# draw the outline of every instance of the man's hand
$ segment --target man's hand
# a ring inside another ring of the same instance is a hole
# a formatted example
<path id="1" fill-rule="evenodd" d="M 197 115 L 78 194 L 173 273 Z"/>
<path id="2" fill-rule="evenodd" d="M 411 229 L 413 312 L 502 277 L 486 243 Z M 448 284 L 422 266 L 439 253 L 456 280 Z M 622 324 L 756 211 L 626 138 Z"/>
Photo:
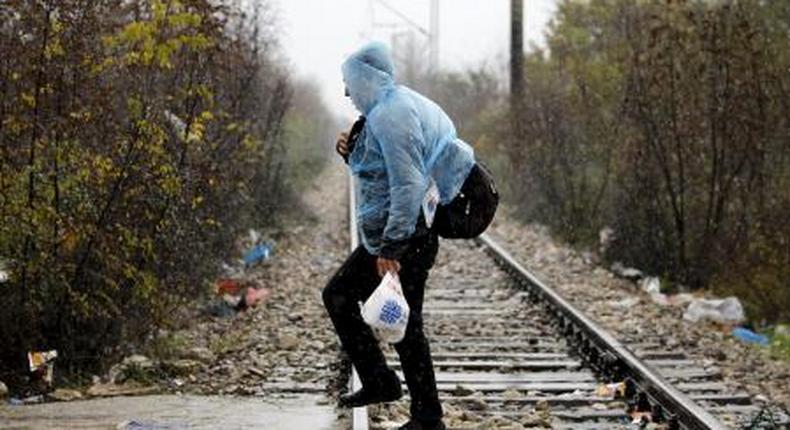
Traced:
<path id="1" fill-rule="evenodd" d="M 348 143 L 349 133 L 345 132 L 341 132 L 339 136 L 336 143 L 336 150 L 340 155 L 344 157 L 348 156 L 349 152 Z"/>
<path id="2" fill-rule="evenodd" d="M 380 257 L 378 257 L 376 262 L 378 274 L 382 277 L 386 276 L 387 271 L 397 275 L 400 269 L 400 263 L 396 260 L 392 260 Z"/>

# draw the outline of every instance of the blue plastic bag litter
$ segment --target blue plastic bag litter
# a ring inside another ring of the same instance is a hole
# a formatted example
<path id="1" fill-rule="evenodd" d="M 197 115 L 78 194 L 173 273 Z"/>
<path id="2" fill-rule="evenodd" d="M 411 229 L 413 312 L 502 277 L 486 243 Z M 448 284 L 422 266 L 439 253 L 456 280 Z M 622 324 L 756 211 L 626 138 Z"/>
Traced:
<path id="1" fill-rule="evenodd" d="M 268 259 L 272 253 L 272 247 L 268 243 L 264 243 L 255 246 L 249 251 L 245 254 L 243 258 L 245 265 L 249 266 Z"/>
<path id="2" fill-rule="evenodd" d="M 749 343 L 754 343 L 763 346 L 769 345 L 769 340 L 767 336 L 760 334 L 754 332 L 748 329 L 741 327 L 735 327 L 732 332 L 733 336 L 742 341 Z"/>

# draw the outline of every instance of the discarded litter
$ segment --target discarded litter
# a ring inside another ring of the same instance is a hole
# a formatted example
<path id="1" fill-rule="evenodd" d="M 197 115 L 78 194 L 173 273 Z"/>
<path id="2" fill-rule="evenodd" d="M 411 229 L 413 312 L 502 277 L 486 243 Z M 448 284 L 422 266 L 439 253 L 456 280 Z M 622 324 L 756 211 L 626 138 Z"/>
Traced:
<path id="1" fill-rule="evenodd" d="M 643 273 L 637 269 L 626 267 L 620 262 L 614 262 L 609 270 L 619 277 L 635 281 L 637 281 L 645 276 Z"/>
<path id="2" fill-rule="evenodd" d="M 670 304 L 670 300 L 666 295 L 661 292 L 661 283 L 659 277 L 644 277 L 639 283 L 640 288 L 649 295 L 652 301 L 657 304 L 661 306 L 666 306 Z"/>
<path id="3" fill-rule="evenodd" d="M 402 289 L 398 277 L 387 272 L 379 285 L 367 300 L 362 307 L 361 312 L 364 321 L 373 328 L 382 339 L 390 343 L 397 343 L 404 338 L 409 316 L 409 307 L 403 295 Z"/>
<path id="4" fill-rule="evenodd" d="M 662 293 L 657 293 L 655 294 L 651 294 L 650 296 L 652 301 L 656 304 L 660 306 L 667 306 L 671 304 L 670 298 L 666 295 Z"/>
<path id="5" fill-rule="evenodd" d="M 652 422 L 652 416 L 651 412 L 647 411 L 633 411 L 630 415 L 632 419 L 632 424 L 636 425 L 647 424 Z"/>
<path id="6" fill-rule="evenodd" d="M 272 252 L 272 247 L 267 242 L 262 244 L 258 244 L 256 245 L 244 255 L 243 259 L 246 266 L 250 266 L 259 262 L 267 260 L 271 256 Z"/>
<path id="7" fill-rule="evenodd" d="M 247 241 L 248 245 L 248 247 L 252 246 L 256 244 L 260 241 L 261 237 L 261 235 L 258 231 L 254 229 L 250 229 L 248 233 Z"/>
<path id="8" fill-rule="evenodd" d="M 754 332 L 746 328 L 740 327 L 735 327 L 732 332 L 733 336 L 740 340 L 748 343 L 752 343 L 760 345 L 765 346 L 769 344 L 769 340 L 767 336 L 760 334 Z"/>
<path id="9" fill-rule="evenodd" d="M 221 279 L 217 281 L 216 286 L 218 294 L 223 295 L 227 294 L 234 295 L 238 294 L 242 287 L 238 280 L 232 279 Z"/>
<path id="10" fill-rule="evenodd" d="M 34 372 L 38 370 L 43 366 L 53 361 L 58 355 L 56 350 L 52 350 L 44 352 L 29 352 L 28 356 L 30 371 Z"/>
<path id="11" fill-rule="evenodd" d="M 271 291 L 266 288 L 258 288 L 248 287 L 243 296 L 242 301 L 239 306 L 242 310 L 253 307 L 260 302 L 265 300 L 271 295 Z"/>
<path id="12" fill-rule="evenodd" d="M 244 275 L 244 270 L 243 266 L 233 265 L 223 262 L 221 265 L 222 272 L 226 278 L 231 279 L 240 277 Z"/>
<path id="13" fill-rule="evenodd" d="M 5 261 L 0 260 L 0 284 L 4 283 L 8 281 L 10 277 L 10 275 L 8 271 L 7 266 Z"/>
<path id="14" fill-rule="evenodd" d="M 659 277 L 645 277 L 640 283 L 640 288 L 647 293 L 651 295 L 657 294 L 661 294 L 660 287 L 661 285 Z"/>
<path id="15" fill-rule="evenodd" d="M 600 397 L 621 397 L 625 396 L 626 388 L 625 382 L 619 382 L 615 383 L 610 383 L 601 385 L 596 389 L 595 394 Z"/>
<path id="16" fill-rule="evenodd" d="M 236 314 L 235 306 L 232 306 L 223 300 L 223 301 L 216 302 L 209 305 L 206 309 L 207 314 L 219 318 L 228 318 Z"/>
<path id="17" fill-rule="evenodd" d="M 689 305 L 683 316 L 684 320 L 695 322 L 706 319 L 723 324 L 737 324 L 745 320 L 745 316 L 743 308 L 739 300 L 735 297 L 730 297 L 723 299 L 695 299 Z"/>
<path id="18" fill-rule="evenodd" d="M 180 118 L 169 110 L 165 110 L 163 114 L 180 138 L 184 138 L 186 133 L 187 127 L 186 123 Z"/>
<path id="19" fill-rule="evenodd" d="M 610 227 L 605 227 L 599 231 L 599 252 L 601 255 L 605 255 L 615 238 L 615 231 Z"/>
<path id="20" fill-rule="evenodd" d="M 270 258 L 273 253 L 273 243 L 259 243 L 261 236 L 258 231 L 251 229 L 247 237 L 243 238 L 237 243 L 238 249 L 244 249 L 248 250 L 237 264 L 222 263 L 221 267 L 224 277 L 216 281 L 216 292 L 222 299 L 208 305 L 204 310 L 209 314 L 216 317 L 225 318 L 235 315 L 238 311 L 242 311 L 254 306 L 267 298 L 271 295 L 271 291 L 264 288 L 257 288 L 244 281 L 245 269 Z"/>
<path id="21" fill-rule="evenodd" d="M 56 350 L 49 350 L 51 351 L 37 352 L 28 352 L 28 358 L 30 371 L 39 378 L 44 381 L 47 385 L 51 385 L 53 377 L 54 365 L 54 360 L 57 358 L 58 354 Z"/>
<path id="22" fill-rule="evenodd" d="M 233 316 L 236 312 L 245 310 L 252 307 L 265 300 L 271 295 L 271 291 L 266 288 L 256 288 L 248 282 L 232 279 L 220 279 L 216 284 L 216 293 L 221 297 L 221 301 L 216 302 L 208 306 L 207 310 L 210 315 L 223 318 Z"/>
<path id="23" fill-rule="evenodd" d="M 241 306 L 242 300 L 242 296 L 238 295 L 226 294 L 222 296 L 222 301 L 233 309 L 239 310 Z"/>
<path id="24" fill-rule="evenodd" d="M 13 398 L 9 399 L 9 404 L 13 406 L 31 405 L 32 404 L 42 403 L 44 400 L 44 395 L 36 395 L 24 398 Z"/>

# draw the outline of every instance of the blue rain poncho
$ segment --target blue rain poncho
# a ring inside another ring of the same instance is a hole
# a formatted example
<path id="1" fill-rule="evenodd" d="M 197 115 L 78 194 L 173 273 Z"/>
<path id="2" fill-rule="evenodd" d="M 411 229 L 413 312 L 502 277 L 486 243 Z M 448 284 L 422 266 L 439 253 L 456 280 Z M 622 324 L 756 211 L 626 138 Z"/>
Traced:
<path id="1" fill-rule="evenodd" d="M 350 97 L 357 108 L 366 118 L 365 126 L 348 159 L 351 170 L 358 179 L 358 198 L 357 217 L 363 245 L 371 254 L 398 260 L 406 248 L 406 241 L 415 234 L 423 199 L 430 185 L 430 177 L 436 182 L 442 204 L 449 203 L 457 194 L 475 163 L 473 150 L 469 145 L 457 138 L 453 123 L 440 107 L 427 98 L 404 86 L 395 84 L 393 63 L 386 45 L 374 41 L 347 58 L 342 67 L 343 77 Z"/>

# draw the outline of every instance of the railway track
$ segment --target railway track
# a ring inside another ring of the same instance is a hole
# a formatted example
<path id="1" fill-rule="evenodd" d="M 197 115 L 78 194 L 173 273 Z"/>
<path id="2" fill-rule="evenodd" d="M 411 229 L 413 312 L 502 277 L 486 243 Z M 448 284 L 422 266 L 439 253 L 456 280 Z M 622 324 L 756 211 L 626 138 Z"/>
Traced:
<path id="1" fill-rule="evenodd" d="M 449 429 L 512 429 L 542 427 L 575 429 L 638 428 L 653 420 L 652 428 L 703 429 L 741 428 L 747 426 L 760 411 L 748 394 L 732 392 L 722 383 L 718 369 L 681 351 L 664 347 L 661 339 L 637 339 L 620 341 L 597 325 L 523 267 L 492 239 L 485 235 L 475 241 L 445 241 L 426 288 L 424 310 L 425 331 L 430 340 L 437 382 Z M 353 409 L 353 430 L 394 428 L 408 417 L 408 392 L 400 402 Z M 352 191 L 350 201 L 350 229 L 352 250 L 358 243 L 354 212 L 355 197 Z M 403 379 L 397 355 L 390 345 L 383 348 L 390 364 Z M 353 371 L 349 389 L 358 390 L 360 382 Z"/>

